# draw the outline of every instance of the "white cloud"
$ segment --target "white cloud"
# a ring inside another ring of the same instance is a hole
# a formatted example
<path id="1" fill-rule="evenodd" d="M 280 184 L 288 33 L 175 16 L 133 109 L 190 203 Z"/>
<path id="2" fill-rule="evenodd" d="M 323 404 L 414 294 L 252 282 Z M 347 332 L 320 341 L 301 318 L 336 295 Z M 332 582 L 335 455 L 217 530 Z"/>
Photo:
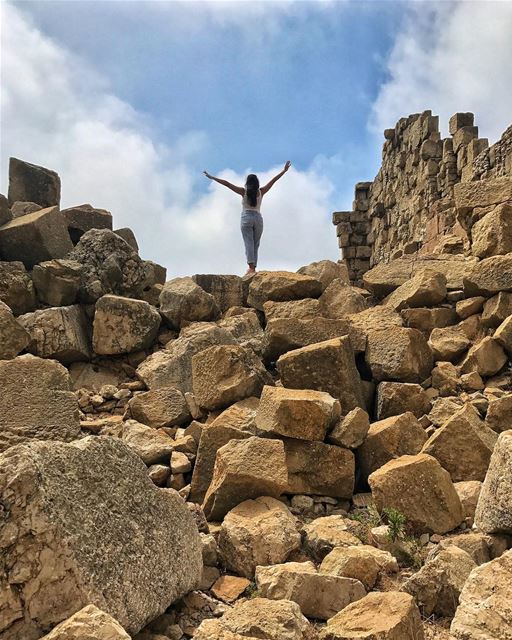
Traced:
<path id="1" fill-rule="evenodd" d="M 4 2 L 2 6 L 2 139 L 1 144 L 2 192 L 7 188 L 8 156 L 15 156 L 59 171 L 63 187 L 62 207 L 87 202 L 113 211 L 116 227 L 130 226 L 138 238 L 142 256 L 165 264 L 171 276 L 199 272 L 241 272 L 245 270 L 243 248 L 239 227 L 240 197 L 222 187 L 211 183 L 205 195 L 198 186 L 205 177 L 192 171 L 191 166 L 208 143 L 207 133 L 200 131 L 185 132 L 172 147 L 160 144 L 150 121 L 111 93 L 106 79 L 88 67 L 86 63 L 40 32 L 19 8 Z M 296 268 L 315 259 L 338 258 L 334 229 L 330 223 L 333 185 L 313 167 L 303 172 L 292 169 L 264 199 L 265 228 L 260 255 L 260 268 Z M 245 175 L 226 169 L 220 175 L 242 185 Z M 262 184 L 281 167 L 272 167 L 259 174 Z"/>
<path id="2" fill-rule="evenodd" d="M 400 117 L 429 109 L 440 116 L 440 128 L 446 136 L 449 117 L 459 111 L 471 111 L 475 113 L 475 123 L 479 125 L 480 136 L 495 141 L 511 122 L 512 86 L 512 2 L 436 2 L 432 3 L 420 2 L 410 3 L 403 29 L 397 37 L 387 63 L 389 79 L 382 87 L 375 103 L 371 126 L 381 134 L 383 129 L 392 127 Z"/>

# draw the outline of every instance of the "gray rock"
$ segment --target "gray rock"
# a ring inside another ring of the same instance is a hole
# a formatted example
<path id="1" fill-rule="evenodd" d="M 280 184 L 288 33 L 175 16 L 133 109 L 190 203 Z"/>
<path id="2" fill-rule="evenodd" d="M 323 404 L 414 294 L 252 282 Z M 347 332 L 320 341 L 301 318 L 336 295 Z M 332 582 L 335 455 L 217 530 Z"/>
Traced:
<path id="1" fill-rule="evenodd" d="M 108 229 L 112 230 L 112 215 L 108 210 L 94 208 L 89 204 L 84 204 L 62 210 L 61 212 L 67 224 L 69 233 L 73 244 L 77 243 L 82 235 L 87 231 L 91 229 Z"/>
<path id="2" fill-rule="evenodd" d="M 136 237 L 132 229 L 125 227 L 127 228 L 122 228 L 114 230 L 114 233 L 120 237 L 128 243 L 130 247 L 138 253 L 139 251 L 139 247 L 137 242 Z"/>
<path id="3" fill-rule="evenodd" d="M 17 201 L 33 202 L 44 207 L 49 207 L 60 204 L 61 186 L 59 177 L 57 173 L 51 170 L 11 157 L 9 163 L 9 180 L 8 199 L 11 204 Z"/>
<path id="4" fill-rule="evenodd" d="M 0 300 L 9 306 L 15 315 L 23 314 L 34 310 L 36 306 L 36 297 L 33 283 L 22 262 L 17 261 L 11 262 L 6 262 L 0 261 Z"/>

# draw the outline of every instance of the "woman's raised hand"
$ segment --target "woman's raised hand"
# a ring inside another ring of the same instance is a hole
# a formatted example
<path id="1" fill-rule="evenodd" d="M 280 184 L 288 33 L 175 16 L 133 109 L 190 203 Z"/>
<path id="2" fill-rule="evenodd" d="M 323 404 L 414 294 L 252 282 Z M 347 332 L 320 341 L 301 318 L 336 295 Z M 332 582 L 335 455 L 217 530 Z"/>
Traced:
<path id="1" fill-rule="evenodd" d="M 212 179 L 212 177 L 206 170 L 202 172 L 204 173 L 204 174 L 207 178 Z"/>
<path id="2" fill-rule="evenodd" d="M 291 164 L 291 161 L 287 160 L 284 167 L 284 171 L 286 171 L 290 168 Z"/>

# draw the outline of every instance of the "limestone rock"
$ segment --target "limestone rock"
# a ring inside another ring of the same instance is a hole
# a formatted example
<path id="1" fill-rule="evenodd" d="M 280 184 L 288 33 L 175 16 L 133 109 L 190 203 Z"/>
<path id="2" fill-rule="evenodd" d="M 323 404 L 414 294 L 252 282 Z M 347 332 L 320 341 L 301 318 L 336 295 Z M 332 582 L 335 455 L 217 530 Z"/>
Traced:
<path id="1" fill-rule="evenodd" d="M 263 304 L 263 309 L 265 316 L 267 322 L 274 319 L 281 318 L 295 318 L 301 320 L 321 317 L 320 303 L 318 299 L 306 298 L 305 299 L 280 302 L 268 301 Z"/>
<path id="2" fill-rule="evenodd" d="M 368 305 L 365 298 L 354 288 L 337 279 L 332 281 L 322 294 L 319 300 L 322 313 L 325 317 L 332 318 L 343 318 L 349 315 L 358 313 L 367 309 Z"/>
<path id="3" fill-rule="evenodd" d="M 46 261 L 34 266 L 32 273 L 33 282 L 36 289 L 39 300 L 44 303 L 55 307 L 72 305 L 76 300 L 80 285 L 82 268 L 80 263 L 71 260 L 57 259 L 56 260 Z"/>
<path id="4" fill-rule="evenodd" d="M 63 258 L 72 248 L 72 244 L 68 234 L 66 224 L 57 207 L 50 207 L 13 219 L 0 228 L 0 254 L 3 260 L 21 260 L 28 269 L 32 268 L 37 263 L 55 258 Z"/>
<path id="5" fill-rule="evenodd" d="M 432 351 L 433 355 L 435 361 L 446 361 L 453 362 L 463 355 L 472 343 L 459 327 L 447 327 L 445 328 L 436 328 L 431 332 L 428 343 Z"/>
<path id="6" fill-rule="evenodd" d="M 432 408 L 428 416 L 429 421 L 436 427 L 440 427 L 457 411 L 464 406 L 462 399 L 457 396 L 452 396 L 450 397 L 440 397 L 435 400 L 432 405 Z"/>
<path id="7" fill-rule="evenodd" d="M 398 415 L 403 413 L 410 412 L 417 418 L 429 413 L 430 407 L 430 399 L 428 395 L 419 384 L 411 383 L 387 382 L 380 382 L 377 388 L 377 403 L 376 412 L 378 420 L 382 420 L 391 416 Z"/>
<path id="8" fill-rule="evenodd" d="M 512 533 L 512 489 L 511 485 L 512 473 L 512 430 L 501 433 L 494 448 L 488 469 L 479 498 L 475 516 L 475 524 L 477 528 L 486 533 Z"/>
<path id="9" fill-rule="evenodd" d="M 123 227 L 125 228 L 121 228 L 113 230 L 114 233 L 125 241 L 134 251 L 138 253 L 139 247 L 134 233 L 132 229 L 127 227 Z"/>
<path id="10" fill-rule="evenodd" d="M 483 482 L 477 481 L 462 481 L 454 483 L 454 486 L 460 499 L 466 519 L 471 526 L 473 523 L 476 509 Z"/>
<path id="11" fill-rule="evenodd" d="M 405 308 L 400 313 L 403 320 L 404 326 L 417 329 L 423 332 L 427 335 L 435 328 L 442 328 L 453 325 L 457 320 L 457 314 L 453 308 L 439 307 L 434 308 Z"/>
<path id="12" fill-rule="evenodd" d="M 64 364 L 69 364 L 73 362 L 90 359 L 91 353 L 88 322 L 82 306 L 77 305 L 65 307 L 52 307 L 19 316 L 18 321 L 30 335 L 30 342 L 27 348 L 29 352 L 40 357 L 57 359 Z"/>
<path id="13" fill-rule="evenodd" d="M 71 444 L 39 442 L 14 447 L 0 456 L 0 483 L 5 507 L 2 564 L 2 585 L 0 600 L 3 612 L 1 632 L 8 638 L 36 638 L 86 605 L 93 604 L 115 618 L 131 635 L 135 633 L 198 583 L 202 565 L 200 539 L 193 519 L 176 493 L 155 488 L 148 476 L 145 466 L 126 445 L 115 439 L 91 436 Z M 35 557 L 44 558 L 44 566 L 52 568 L 45 572 L 31 560 Z"/>
<path id="14" fill-rule="evenodd" d="M 439 462 L 450 474 L 453 482 L 468 481 L 472 480 L 479 481 L 484 480 L 497 436 L 480 418 L 477 412 L 469 403 L 458 411 L 442 426 L 433 433 L 423 447 L 422 452 L 435 457 Z"/>
<path id="15" fill-rule="evenodd" d="M 369 545 L 357 545 L 345 547 L 335 547 L 323 560 L 319 569 L 321 573 L 358 579 L 368 591 L 372 589 L 381 573 L 396 573 L 399 569 L 397 561 L 389 552 L 381 550 Z"/>
<path id="16" fill-rule="evenodd" d="M 49 634 L 44 636 L 43 640 L 130 640 L 130 637 L 116 620 L 93 605 L 88 605 L 55 627 Z"/>
<path id="17" fill-rule="evenodd" d="M 424 640 L 424 636 L 420 614 L 412 596 L 404 593 L 390 591 L 381 593 L 377 592 L 370 593 L 360 600 L 351 604 L 327 622 L 327 627 L 320 632 L 320 640 L 348 640 L 352 638 L 358 638 L 366 640 Z"/>
<path id="18" fill-rule="evenodd" d="M 6 262 L 0 261 L 0 300 L 9 306 L 15 316 L 33 311 L 36 306 L 36 297 L 33 283 L 22 262 Z"/>
<path id="19" fill-rule="evenodd" d="M 508 359 L 499 342 L 491 336 L 487 336 L 470 348 L 461 366 L 461 372 L 464 374 L 475 371 L 482 376 L 486 377 L 494 375 L 505 365 Z"/>
<path id="20" fill-rule="evenodd" d="M 358 406 L 363 407 L 363 399 L 359 374 L 356 367 L 354 354 L 349 337 L 346 336 L 314 344 L 288 352 L 279 358 L 277 367 L 284 387 L 299 389 L 313 389 L 326 392 L 340 400 L 342 412 L 346 413 Z"/>
<path id="21" fill-rule="evenodd" d="M 165 387 L 138 394 L 129 401 L 128 406 L 131 416 L 136 420 L 151 427 L 156 428 L 177 426 L 189 422 L 191 418 L 189 409 L 186 401 L 182 393 L 177 389 L 170 387 Z"/>
<path id="22" fill-rule="evenodd" d="M 211 410 L 222 408 L 239 400 L 252 396 L 259 396 L 265 384 L 272 384 L 272 378 L 253 351 L 238 345 L 221 345 L 210 347 L 198 353 L 192 357 L 192 380 L 193 391 L 197 402 L 201 407 Z"/>
<path id="23" fill-rule="evenodd" d="M 417 330 L 399 327 L 388 328 L 369 332 L 366 353 L 366 361 L 371 370 L 373 377 L 379 381 L 386 380 L 415 383 L 424 381 L 430 374 L 433 364 L 432 353 L 423 334 Z"/>
<path id="24" fill-rule="evenodd" d="M 496 205 L 512 199 L 512 180 L 508 177 L 503 176 L 498 178 L 487 180 L 472 182 L 460 182 L 454 186 L 454 195 L 456 207 L 459 208 L 487 207 L 491 205 Z"/>
<path id="25" fill-rule="evenodd" d="M 467 384 L 467 377 L 465 380 L 465 384 L 459 376 L 459 372 L 456 366 L 450 362 L 441 361 L 436 363 L 436 366 L 433 368 L 431 376 L 431 386 L 433 390 L 437 390 L 442 397 L 452 396 L 456 396 L 460 385 Z M 465 375 L 475 375 L 481 382 L 481 378 L 478 373 L 473 372 Z M 481 389 L 485 386 L 481 383 Z"/>
<path id="26" fill-rule="evenodd" d="M 152 274 L 152 268 L 142 261 L 135 250 L 117 234 L 107 229 L 93 229 L 83 234 L 79 241 L 69 254 L 68 258 L 81 263 L 83 270 L 83 278 L 80 290 L 81 300 L 87 303 L 94 303 L 104 294 L 111 294 L 136 298 L 140 298 Z"/>
<path id="27" fill-rule="evenodd" d="M 160 316 L 156 309 L 143 300 L 136 300 L 124 297 L 112 295 L 104 295 L 96 302 L 93 327 L 93 348 L 96 353 L 102 355 L 113 355 L 143 350 L 149 348 L 156 338 L 161 321 Z"/>
<path id="28" fill-rule="evenodd" d="M 121 424 L 119 428 L 114 428 L 113 434 L 117 435 L 124 442 L 136 453 L 147 466 L 165 462 L 168 463 L 171 455 L 174 449 L 174 440 L 168 436 L 165 432 L 157 430 L 140 423 L 135 420 L 127 420 Z"/>
<path id="29" fill-rule="evenodd" d="M 5 360 L 13 358 L 19 354 L 28 344 L 30 340 L 30 335 L 26 330 L 14 317 L 11 310 L 7 305 L 0 301 L 0 360 Z"/>
<path id="30" fill-rule="evenodd" d="M 210 619 L 204 620 L 194 635 L 194 640 L 254 640 L 260 638 L 267 640 L 317 640 L 317 633 L 302 614 L 299 607 L 296 603 L 286 600 L 275 601 L 262 598 L 255 598 L 237 604 L 219 619 Z"/>
<path id="31" fill-rule="evenodd" d="M 442 534 L 455 529 L 462 521 L 464 516 L 461 504 L 448 472 L 442 468 L 435 458 L 425 454 L 406 455 L 389 462 L 370 475 L 369 482 L 376 507 L 380 511 L 386 507 L 391 507 L 404 514 L 410 527 L 417 532 L 430 532 Z"/>
<path id="32" fill-rule="evenodd" d="M 281 441 L 259 438 L 254 436 L 243 440 L 231 440 L 217 451 L 213 476 L 212 480 L 204 499 L 203 508 L 208 519 L 213 520 L 219 520 L 231 509 L 243 501 L 265 495 L 269 496 L 278 497 L 287 489 L 288 475 L 285 459 L 284 445 Z"/>
<path id="33" fill-rule="evenodd" d="M 84 233 L 92 229 L 107 229 L 112 230 L 112 215 L 109 211 L 92 207 L 90 204 L 84 204 L 62 210 L 61 212 L 67 224 L 70 237 L 75 245 Z"/>
<path id="34" fill-rule="evenodd" d="M 367 435 L 370 426 L 368 413 L 359 407 L 356 407 L 340 420 L 328 435 L 328 441 L 336 445 L 350 449 L 356 449 L 362 444 Z"/>
<path id="35" fill-rule="evenodd" d="M 479 565 L 488 562 L 492 559 L 491 548 L 492 544 L 490 536 L 477 532 L 466 532 L 459 535 L 451 536 L 442 540 L 428 556 L 427 560 L 437 557 L 442 551 L 451 547 L 456 547 L 469 554 L 475 564 Z"/>
<path id="36" fill-rule="evenodd" d="M 364 477 L 368 477 L 372 473 L 391 460 L 407 454 L 413 455 L 420 452 L 427 439 L 425 431 L 412 413 L 408 412 L 397 416 L 393 416 L 371 424 L 366 438 L 358 451 L 358 463 Z"/>
<path id="37" fill-rule="evenodd" d="M 384 300 L 384 304 L 389 306 L 398 311 L 406 308 L 425 307 L 434 306 L 444 300 L 446 296 L 446 277 L 443 273 L 432 271 L 427 269 L 423 269 L 415 272 L 414 276 L 399 287 Z"/>
<path id="38" fill-rule="evenodd" d="M 313 521 L 303 527 L 304 539 L 304 548 L 314 559 L 321 561 L 330 552 L 335 548 L 340 547 L 349 547 L 362 544 L 360 539 L 355 535 L 354 531 L 355 527 L 353 522 L 338 515 L 332 515 L 314 519 Z"/>
<path id="39" fill-rule="evenodd" d="M 256 568 L 255 580 L 258 590 L 263 597 L 275 600 L 290 600 L 297 603 L 305 617 L 326 620 L 340 611 L 349 604 L 365 596 L 366 592 L 361 582 L 355 579 L 333 575 L 328 575 L 317 572 L 312 562 L 292 562 L 271 566 L 261 566 Z"/>
<path id="40" fill-rule="evenodd" d="M 487 327 L 497 328 L 508 316 L 512 315 L 512 293 L 500 292 L 485 302 L 481 318 L 482 325 Z"/>
<path id="41" fill-rule="evenodd" d="M 265 496 L 243 502 L 230 511 L 224 518 L 218 537 L 218 545 L 224 564 L 228 569 L 248 578 L 252 578 L 258 565 L 272 565 L 285 562 L 290 553 L 300 547 L 300 535 L 297 530 L 296 520 L 284 504 L 272 497 Z"/>
<path id="42" fill-rule="evenodd" d="M 509 429 L 512 425 L 512 395 L 506 395 L 499 398 L 492 399 L 489 403 L 485 420 L 486 424 L 495 432 L 500 433 Z"/>
<path id="43" fill-rule="evenodd" d="M 473 569 L 461 592 L 459 604 L 450 628 L 451 633 L 456 640 L 466 640 L 470 638 L 476 638 L 484 640 L 506 640 L 512 636 L 512 551 L 508 551 L 500 557 Z"/>
<path id="44" fill-rule="evenodd" d="M 321 282 L 324 290 L 330 285 L 333 280 L 337 279 L 345 284 L 349 284 L 349 278 L 348 269 L 345 263 L 340 261 L 336 262 L 329 260 L 320 260 L 322 261 L 313 262 L 298 269 L 298 273 L 310 276 Z"/>
<path id="45" fill-rule="evenodd" d="M 249 286 L 249 292 L 247 301 L 249 305 L 259 310 L 263 310 L 263 304 L 269 300 L 276 301 L 281 301 L 294 300 L 304 298 L 318 298 L 322 292 L 322 284 L 316 279 L 312 277 L 295 273 L 283 271 L 268 272 L 258 272 L 253 278 Z"/>
<path id="46" fill-rule="evenodd" d="M 350 333 L 354 350 L 360 352 L 364 352 L 366 348 L 367 337 L 370 331 L 403 326 L 403 321 L 400 315 L 392 309 L 384 306 L 376 306 L 350 316 L 349 321 L 352 329 Z"/>
<path id="47" fill-rule="evenodd" d="M 512 253 L 489 257 L 478 262 L 469 269 L 464 275 L 464 290 L 466 297 L 482 295 L 482 296 L 489 297 L 503 291 L 512 291 Z"/>
<path id="48" fill-rule="evenodd" d="M 246 295 L 243 278 L 233 275 L 201 274 L 192 276 L 193 281 L 203 289 L 207 293 L 213 296 L 216 306 L 222 314 L 231 307 L 244 306 Z"/>
<path id="49" fill-rule="evenodd" d="M 245 313 L 218 320 L 218 326 L 222 327 L 231 333 L 238 343 L 247 346 L 252 346 L 255 352 L 260 353 L 262 348 L 261 345 L 263 337 L 263 330 L 256 312 L 251 309 Z"/>
<path id="50" fill-rule="evenodd" d="M 9 180 L 8 199 L 11 204 L 17 201 L 33 202 L 43 207 L 48 207 L 60 204 L 60 198 L 61 190 L 60 179 L 57 173 L 53 171 L 40 166 L 29 163 L 13 157 L 9 160 Z"/>
<path id="51" fill-rule="evenodd" d="M 512 251 L 512 228 L 511 223 L 512 209 L 512 205 L 508 204 L 500 204 L 475 223 L 471 229 L 472 243 L 472 253 L 481 258 L 498 255 L 506 254 Z"/>
<path id="52" fill-rule="evenodd" d="M 474 314 L 480 313 L 484 304 L 486 299 L 482 296 L 474 296 L 476 297 L 466 298 L 457 302 L 456 305 L 456 313 L 461 319 L 465 319 L 469 317 Z"/>
<path id="53" fill-rule="evenodd" d="M 160 295 L 160 311 L 172 328 L 179 329 L 185 322 L 209 320 L 213 319 L 218 313 L 218 309 L 214 297 L 203 289 L 190 277 L 179 277 L 166 282 Z"/>
<path id="54" fill-rule="evenodd" d="M 256 415 L 256 427 L 263 432 L 303 440 L 312 440 L 323 441 L 327 431 L 340 415 L 340 403 L 327 393 L 319 391 L 289 389 L 282 387 L 264 386 Z"/>
<path id="55" fill-rule="evenodd" d="M 11 219 L 23 216 L 38 211 L 40 211 L 43 207 L 33 202 L 17 201 L 11 204 Z"/>

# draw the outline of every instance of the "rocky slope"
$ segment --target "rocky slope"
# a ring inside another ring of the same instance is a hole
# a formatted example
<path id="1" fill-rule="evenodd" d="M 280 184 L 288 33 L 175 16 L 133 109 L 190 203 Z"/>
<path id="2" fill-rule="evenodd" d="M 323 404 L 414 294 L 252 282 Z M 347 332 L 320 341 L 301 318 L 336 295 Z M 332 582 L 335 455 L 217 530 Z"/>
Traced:
<path id="1" fill-rule="evenodd" d="M 5 640 L 124 640 L 222 640 L 420 640 L 431 638 L 506 640 L 512 639 L 512 399 L 512 239 L 507 216 L 512 205 L 512 178 L 482 181 L 464 187 L 459 214 L 468 220 L 469 238 L 462 252 L 403 256 L 365 272 L 364 287 L 351 286 L 346 265 L 323 260 L 292 272 L 261 272 L 250 278 L 205 274 L 168 280 L 164 267 L 142 259 L 130 229 L 113 230 L 111 213 L 86 204 L 60 211 L 60 180 L 55 172 L 12 159 L 8 199 L 0 196 L 0 639 Z"/>

